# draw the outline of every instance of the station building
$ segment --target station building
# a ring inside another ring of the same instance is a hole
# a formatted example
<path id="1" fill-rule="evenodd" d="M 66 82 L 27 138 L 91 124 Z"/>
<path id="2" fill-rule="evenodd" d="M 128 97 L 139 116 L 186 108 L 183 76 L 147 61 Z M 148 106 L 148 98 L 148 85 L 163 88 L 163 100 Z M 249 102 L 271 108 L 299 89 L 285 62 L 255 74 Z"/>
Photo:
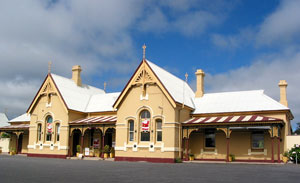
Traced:
<path id="1" fill-rule="evenodd" d="M 103 156 L 102 150 L 106 144 L 113 148 L 115 153 L 115 161 L 132 161 L 173 162 L 178 158 L 187 160 L 190 154 L 197 160 L 228 161 L 231 154 L 238 161 L 281 162 L 283 152 L 287 150 L 286 136 L 292 134 L 290 121 L 294 118 L 288 106 L 286 93 L 287 83 L 283 80 L 279 81 L 280 103 L 264 94 L 263 90 L 210 93 L 204 93 L 204 79 L 205 73 L 201 70 L 196 71 L 197 84 L 195 93 L 186 81 L 182 80 L 160 67 L 144 58 L 122 91 L 117 93 L 107 93 L 101 89 L 81 83 L 81 67 L 77 65 L 72 68 L 72 78 L 66 78 L 49 72 L 36 94 L 26 113 L 10 121 L 10 125 L 0 128 L 1 133 L 5 132 L 11 134 L 11 149 L 15 149 L 19 153 L 24 153 L 32 157 L 50 157 L 63 158 L 75 156 L 78 144 L 83 154 L 88 150 L 87 156 Z"/>

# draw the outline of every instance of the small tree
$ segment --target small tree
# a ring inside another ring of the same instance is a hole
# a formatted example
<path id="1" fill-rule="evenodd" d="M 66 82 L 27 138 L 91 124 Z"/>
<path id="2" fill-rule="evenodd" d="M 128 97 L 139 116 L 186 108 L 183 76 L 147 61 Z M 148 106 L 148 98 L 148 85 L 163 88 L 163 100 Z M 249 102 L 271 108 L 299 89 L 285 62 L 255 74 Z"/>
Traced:
<path id="1" fill-rule="evenodd" d="M 81 150 L 81 146 L 79 145 L 77 145 L 76 148 L 77 153 L 79 153 Z"/>
<path id="2" fill-rule="evenodd" d="M 300 135 L 300 123 L 297 123 L 298 126 L 297 127 L 295 131 L 294 130 L 294 134 Z"/>
<path id="3" fill-rule="evenodd" d="M 298 145 L 294 145 L 293 149 L 292 147 L 291 150 L 289 152 L 289 156 L 292 162 L 293 161 L 295 164 L 296 162 L 296 153 L 297 155 L 297 162 L 300 162 L 300 146 Z"/>
<path id="4" fill-rule="evenodd" d="M 0 138 L 10 138 L 10 134 L 6 133 L 2 133 L 1 137 Z"/>
<path id="5" fill-rule="evenodd" d="M 103 151 L 105 153 L 110 153 L 110 149 L 109 145 L 105 145 Z"/>

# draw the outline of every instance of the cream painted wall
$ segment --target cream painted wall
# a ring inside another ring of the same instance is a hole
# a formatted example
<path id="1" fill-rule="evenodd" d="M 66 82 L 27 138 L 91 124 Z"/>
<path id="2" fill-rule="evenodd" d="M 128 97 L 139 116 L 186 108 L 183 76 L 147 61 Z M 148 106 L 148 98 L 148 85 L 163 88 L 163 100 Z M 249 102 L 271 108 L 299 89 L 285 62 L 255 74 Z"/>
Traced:
<path id="1" fill-rule="evenodd" d="M 297 144 L 300 145 L 300 135 L 291 135 L 286 137 L 287 150 L 289 150 Z"/>
<path id="2" fill-rule="evenodd" d="M 10 138 L 0 138 L 0 147 L 2 148 L 2 152 L 4 153 L 8 153 L 9 152 L 9 148 Z"/>
<path id="3" fill-rule="evenodd" d="M 269 133 L 265 131 L 264 140 L 264 150 L 255 150 L 251 148 L 251 132 L 247 131 L 235 131 L 231 133 L 229 150 L 230 154 L 235 155 L 236 159 L 241 160 L 271 160 L 272 153 L 271 146 L 271 139 Z M 216 148 L 204 148 L 204 132 L 195 132 L 191 133 L 189 143 L 189 153 L 194 154 L 196 159 L 226 159 L 227 149 L 227 145 L 225 133 L 221 131 L 216 131 Z M 274 159 L 277 160 L 277 141 L 274 141 Z M 266 154 L 263 152 L 266 151 Z"/>
<path id="4" fill-rule="evenodd" d="M 29 133 L 29 140 L 28 153 L 49 154 L 57 154 L 66 155 L 68 151 L 68 147 L 69 127 L 68 123 L 69 119 L 68 111 L 67 111 L 61 98 L 60 97 L 58 92 L 52 80 L 51 80 L 49 76 L 43 85 L 42 89 L 38 95 L 39 96 L 31 112 L 31 117 Z M 52 116 L 53 120 L 53 132 L 51 141 L 46 141 L 46 119 L 48 115 Z M 42 94 L 43 89 L 49 82 L 51 85 L 51 92 L 54 93 L 51 97 L 51 102 L 52 103 L 48 104 L 48 97 Z M 37 136 L 37 128 L 38 124 L 42 124 L 42 137 L 41 141 L 38 141 Z M 60 140 L 56 142 L 56 127 L 55 129 L 57 123 L 61 124 L 60 125 Z"/>
<path id="5" fill-rule="evenodd" d="M 174 158 L 179 156 L 180 144 L 179 145 L 180 137 L 180 123 L 178 123 L 178 119 L 176 111 L 171 104 L 168 99 L 163 93 L 161 89 L 155 84 L 152 84 L 147 86 L 146 92 L 147 90 L 148 99 L 141 100 L 142 91 L 142 87 L 134 86 L 131 88 L 123 100 L 118 110 L 117 116 L 116 139 L 116 156 L 135 157 L 155 157 Z M 140 113 L 143 109 L 147 109 L 151 114 L 150 130 L 151 134 L 150 137 L 150 142 L 140 142 L 140 122 L 139 118 Z M 163 122 L 162 129 L 162 142 L 156 142 L 155 134 L 155 122 L 154 124 L 156 118 L 161 118 Z M 129 143 L 128 138 L 128 120 L 130 119 L 134 120 L 135 126 L 134 141 Z M 138 148 L 134 150 L 133 145 L 137 145 Z M 154 149 L 149 148 L 151 144 L 154 146 Z M 180 116 L 182 120 L 187 117 Z M 170 152 L 165 152 L 165 150 L 172 151 Z M 161 147 L 163 143 L 163 149 Z"/>

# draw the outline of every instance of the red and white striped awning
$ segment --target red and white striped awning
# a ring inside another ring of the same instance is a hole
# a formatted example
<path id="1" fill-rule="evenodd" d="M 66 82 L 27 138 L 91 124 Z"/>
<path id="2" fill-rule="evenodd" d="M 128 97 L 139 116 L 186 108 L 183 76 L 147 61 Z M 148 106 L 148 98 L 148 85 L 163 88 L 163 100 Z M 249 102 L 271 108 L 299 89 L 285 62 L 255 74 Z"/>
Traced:
<path id="1" fill-rule="evenodd" d="M 282 120 L 277 118 L 268 117 L 256 115 L 246 115 L 242 116 L 228 116 L 210 117 L 194 117 L 182 123 L 187 124 L 198 124 L 215 123 L 234 123 L 253 122 L 282 122 Z"/>
<path id="2" fill-rule="evenodd" d="M 16 130 L 20 129 L 24 130 L 29 129 L 30 124 L 29 126 L 29 124 L 19 124 L 15 125 L 11 125 L 2 127 L 0 127 L 0 130 L 4 131 L 5 130 Z"/>
<path id="3" fill-rule="evenodd" d="M 93 117 L 81 119 L 70 122 L 68 123 L 71 124 L 86 124 L 101 123 L 108 123 L 115 122 L 117 121 L 117 117 L 115 116 L 102 116 L 100 117 Z"/>

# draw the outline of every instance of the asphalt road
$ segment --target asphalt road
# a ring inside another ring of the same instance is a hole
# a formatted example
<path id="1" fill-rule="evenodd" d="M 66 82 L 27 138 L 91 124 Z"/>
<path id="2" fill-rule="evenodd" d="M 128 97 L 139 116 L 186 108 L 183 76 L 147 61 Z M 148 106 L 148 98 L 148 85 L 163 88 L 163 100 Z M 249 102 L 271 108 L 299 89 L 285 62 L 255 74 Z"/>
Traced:
<path id="1" fill-rule="evenodd" d="M 32 183 L 37 182 L 48 183 L 53 182 L 57 183 L 64 182 L 103 182 L 101 181 L 111 182 L 161 182 L 228 182 L 232 183 L 237 182 L 254 183 L 261 182 L 284 183 L 289 182 L 300 183 L 300 167 L 292 164 L 284 165 L 264 165 L 242 164 L 218 164 L 190 163 L 168 164 L 137 162 L 123 162 L 101 161 L 73 160 L 38 158 L 31 158 L 19 156 L 14 156 L 0 155 L 0 183 L 28 182 Z"/>

